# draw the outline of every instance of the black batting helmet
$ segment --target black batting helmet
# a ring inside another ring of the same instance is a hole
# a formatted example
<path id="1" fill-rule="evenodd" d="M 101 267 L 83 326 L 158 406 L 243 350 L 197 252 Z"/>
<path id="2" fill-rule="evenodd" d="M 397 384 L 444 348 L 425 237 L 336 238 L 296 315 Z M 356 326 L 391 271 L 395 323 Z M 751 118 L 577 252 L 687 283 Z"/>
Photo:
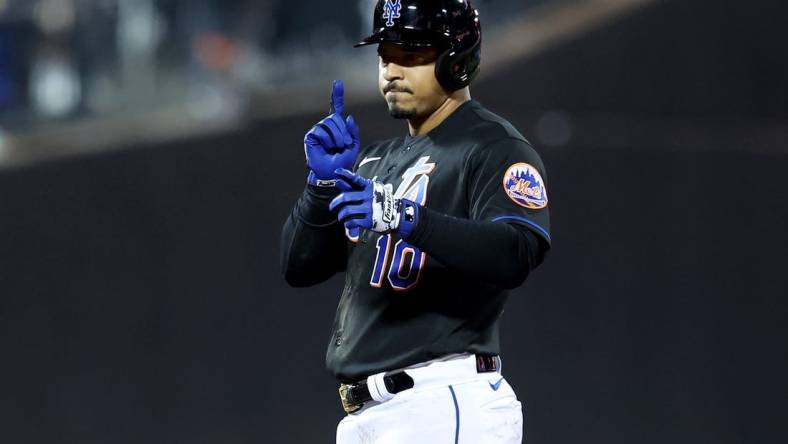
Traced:
<path id="1" fill-rule="evenodd" d="M 457 90 L 469 85 L 479 72 L 481 45 L 481 29 L 478 11 L 472 7 L 469 0 L 378 0 L 374 12 L 373 34 L 358 43 L 355 47 L 384 42 L 390 42 L 403 45 L 435 47 L 442 51 L 436 62 L 435 74 L 438 81 L 444 89 L 451 91 Z"/>

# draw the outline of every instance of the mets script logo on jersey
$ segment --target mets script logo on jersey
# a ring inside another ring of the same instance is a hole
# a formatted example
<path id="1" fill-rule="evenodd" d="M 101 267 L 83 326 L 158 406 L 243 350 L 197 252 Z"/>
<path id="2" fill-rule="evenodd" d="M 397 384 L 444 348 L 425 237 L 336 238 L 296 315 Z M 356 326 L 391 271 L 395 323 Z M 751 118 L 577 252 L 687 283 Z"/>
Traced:
<path id="1" fill-rule="evenodd" d="M 385 25 L 388 27 L 393 27 L 395 18 L 400 18 L 401 3 L 399 2 L 402 0 L 386 0 L 384 8 L 383 18 L 387 20 Z"/>
<path id="2" fill-rule="evenodd" d="M 402 181 L 393 195 L 397 198 L 402 198 L 410 200 L 421 205 L 426 204 L 427 190 L 429 182 L 429 175 L 434 169 L 437 164 L 429 162 L 430 156 L 425 156 L 418 159 L 418 161 L 405 171 L 402 177 Z"/>
<path id="3" fill-rule="evenodd" d="M 509 167 L 504 175 L 503 182 L 503 188 L 507 195 L 516 203 L 521 206 L 531 209 L 541 209 L 547 206 L 548 200 L 546 190 L 543 179 L 537 169 L 531 165 L 526 163 L 518 163 Z"/>

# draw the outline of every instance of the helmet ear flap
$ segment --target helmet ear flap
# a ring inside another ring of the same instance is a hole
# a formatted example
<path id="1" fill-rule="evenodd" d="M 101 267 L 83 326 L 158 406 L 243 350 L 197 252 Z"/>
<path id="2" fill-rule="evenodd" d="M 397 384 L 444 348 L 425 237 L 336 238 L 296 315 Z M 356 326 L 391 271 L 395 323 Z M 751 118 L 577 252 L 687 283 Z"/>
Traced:
<path id="1" fill-rule="evenodd" d="M 435 74 L 438 81 L 445 90 L 450 91 L 455 91 L 463 88 L 469 85 L 474 78 L 478 75 L 480 62 L 481 42 L 479 38 L 470 48 L 460 50 L 448 49 L 441 54 L 436 61 L 435 70 Z"/>

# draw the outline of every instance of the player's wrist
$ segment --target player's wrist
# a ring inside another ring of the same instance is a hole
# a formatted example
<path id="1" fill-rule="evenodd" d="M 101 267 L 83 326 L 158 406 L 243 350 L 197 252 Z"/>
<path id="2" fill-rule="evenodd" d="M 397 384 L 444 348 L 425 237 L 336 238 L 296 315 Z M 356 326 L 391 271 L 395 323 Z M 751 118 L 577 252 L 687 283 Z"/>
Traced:
<path id="1" fill-rule="evenodd" d="M 337 180 L 335 177 L 329 178 L 324 178 L 318 177 L 318 175 L 315 171 L 310 169 L 308 173 L 307 179 L 307 183 L 312 186 L 319 188 L 326 188 L 331 189 L 336 188 L 337 184 Z"/>

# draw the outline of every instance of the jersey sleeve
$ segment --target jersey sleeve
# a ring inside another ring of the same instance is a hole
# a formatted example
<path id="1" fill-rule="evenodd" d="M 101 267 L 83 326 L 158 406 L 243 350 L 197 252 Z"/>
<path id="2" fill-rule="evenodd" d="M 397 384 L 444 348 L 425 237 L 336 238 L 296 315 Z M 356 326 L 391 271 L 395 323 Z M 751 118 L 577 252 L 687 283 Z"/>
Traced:
<path id="1" fill-rule="evenodd" d="M 472 153 L 468 160 L 468 181 L 469 217 L 475 220 L 512 223 L 524 225 L 544 240 L 550 245 L 551 241 L 546 174 L 542 160 L 533 148 L 524 140 L 513 138 L 505 138 L 492 143 Z"/>

